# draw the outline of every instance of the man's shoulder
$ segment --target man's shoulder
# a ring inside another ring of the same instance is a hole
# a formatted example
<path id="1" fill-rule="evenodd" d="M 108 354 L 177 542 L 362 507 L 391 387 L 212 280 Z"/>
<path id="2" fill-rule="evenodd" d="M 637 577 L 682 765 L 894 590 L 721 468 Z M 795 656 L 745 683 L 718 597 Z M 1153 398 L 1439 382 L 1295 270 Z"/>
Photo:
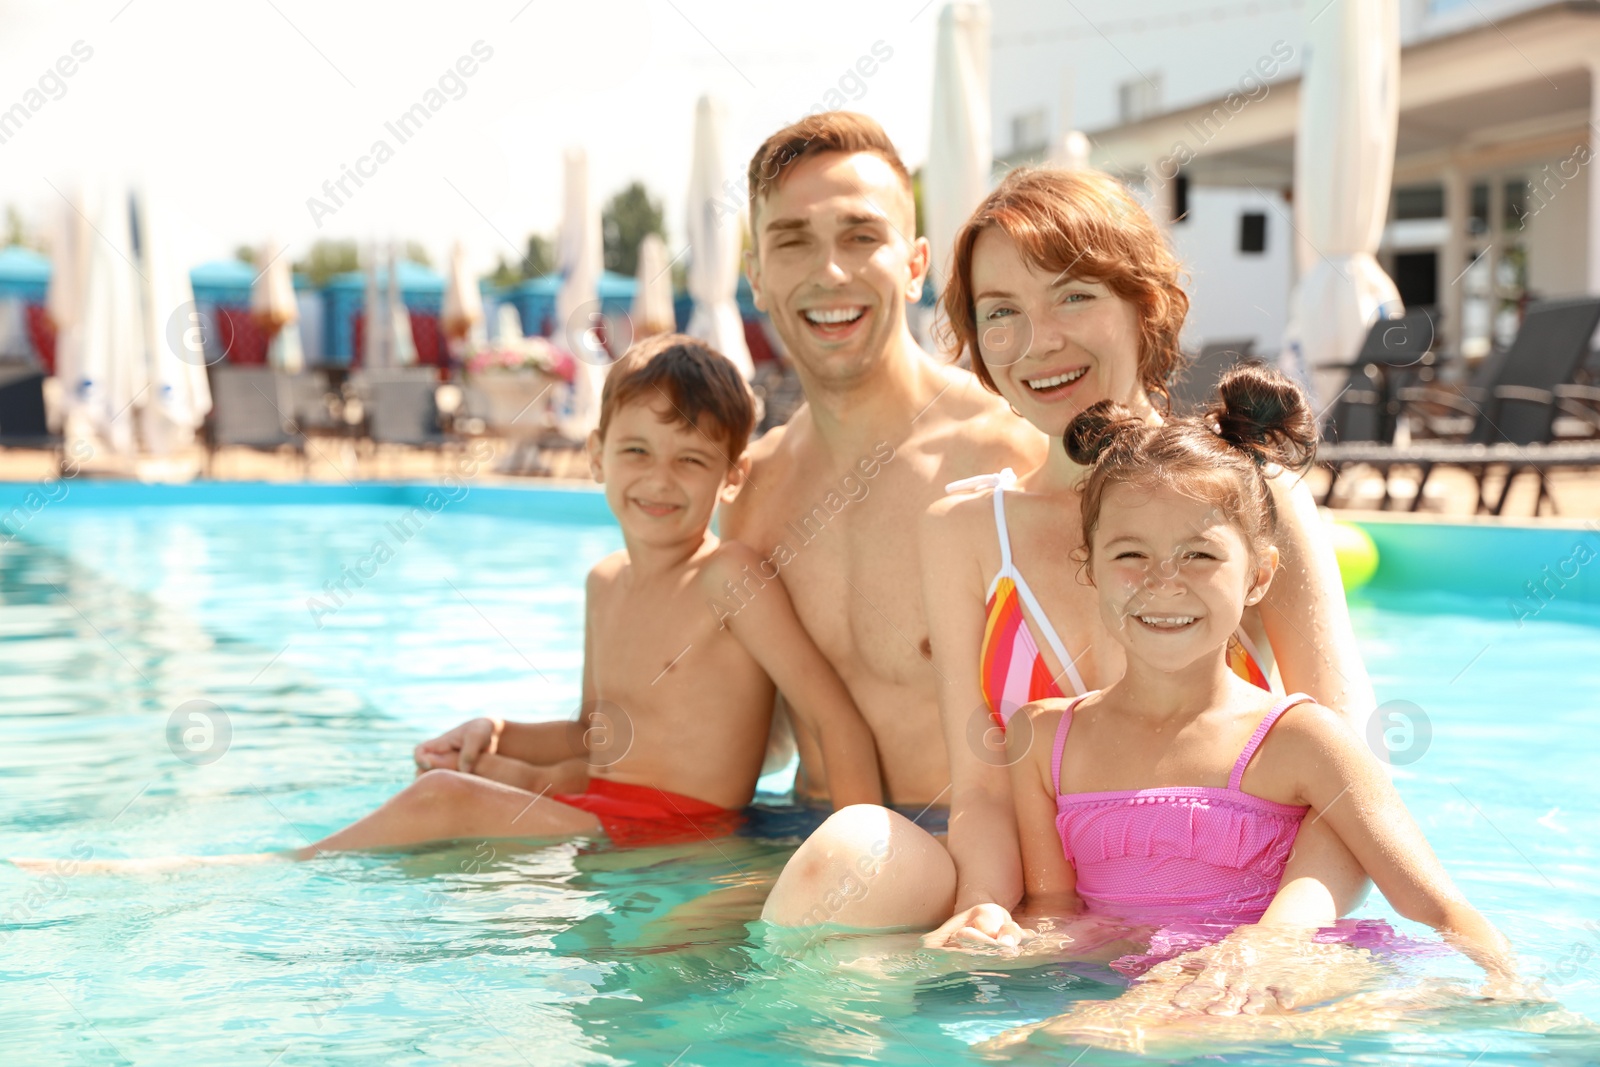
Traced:
<path id="1" fill-rule="evenodd" d="M 1025 420 L 1017 416 L 1001 397 L 986 390 L 970 371 L 948 365 L 940 369 L 947 385 L 918 421 L 919 437 L 946 457 L 952 474 L 952 479 L 996 472 L 1008 466 L 1025 470 L 1043 463 L 1049 439 Z"/>

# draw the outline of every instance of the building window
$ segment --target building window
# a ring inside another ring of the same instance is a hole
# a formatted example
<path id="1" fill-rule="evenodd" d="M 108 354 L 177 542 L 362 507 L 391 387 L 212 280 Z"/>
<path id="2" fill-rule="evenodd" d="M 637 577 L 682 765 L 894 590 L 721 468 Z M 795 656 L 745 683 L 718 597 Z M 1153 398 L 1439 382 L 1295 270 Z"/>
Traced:
<path id="1" fill-rule="evenodd" d="M 1396 220 L 1431 219 L 1443 218 L 1445 214 L 1444 193 L 1442 184 L 1397 187 L 1394 191 L 1392 218 Z"/>
<path id="2" fill-rule="evenodd" d="M 1240 217 L 1239 252 L 1247 254 L 1259 254 L 1266 252 L 1266 214 L 1258 212 L 1244 212 Z"/>
<path id="3" fill-rule="evenodd" d="M 1011 121 L 1011 137 L 1013 153 L 1021 153 L 1045 147 L 1048 139 L 1046 111 L 1042 108 L 1014 115 Z"/>
<path id="4" fill-rule="evenodd" d="M 1136 122 L 1146 117 L 1156 114 L 1161 110 L 1162 78 L 1157 74 L 1124 82 L 1119 86 L 1118 94 L 1120 121 L 1126 123 Z"/>

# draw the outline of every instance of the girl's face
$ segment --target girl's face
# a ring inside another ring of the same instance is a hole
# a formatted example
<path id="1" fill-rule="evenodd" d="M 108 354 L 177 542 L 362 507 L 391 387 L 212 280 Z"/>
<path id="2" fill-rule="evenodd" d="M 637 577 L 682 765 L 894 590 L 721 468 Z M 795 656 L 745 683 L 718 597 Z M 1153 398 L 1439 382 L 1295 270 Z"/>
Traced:
<path id="1" fill-rule="evenodd" d="M 1269 547 L 1257 560 L 1243 533 L 1218 506 L 1169 489 L 1143 490 L 1123 484 L 1107 488 L 1093 540 L 1091 575 L 1098 592 L 1102 620 L 1115 639 L 1126 648 L 1130 663 L 1137 661 L 1157 670 L 1175 672 L 1220 653 L 1240 623 L 1245 607 L 1258 602 L 1265 593 L 1278 560 L 1276 547 Z"/>
<path id="2" fill-rule="evenodd" d="M 1112 399 L 1143 415 L 1151 408 L 1139 378 L 1140 324 L 1137 309 L 1101 283 L 1041 270 L 1026 260 L 1010 237 L 992 225 L 977 236 L 972 255 L 972 282 L 979 352 L 1003 398 L 1042 432 L 1060 438 L 1075 415 L 1101 400 Z"/>

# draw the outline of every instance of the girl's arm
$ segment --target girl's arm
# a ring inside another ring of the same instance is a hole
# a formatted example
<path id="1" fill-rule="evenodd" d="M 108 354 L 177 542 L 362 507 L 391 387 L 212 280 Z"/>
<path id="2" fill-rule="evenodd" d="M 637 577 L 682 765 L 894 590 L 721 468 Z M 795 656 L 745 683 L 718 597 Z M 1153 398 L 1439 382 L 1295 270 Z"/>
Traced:
<path id="1" fill-rule="evenodd" d="M 1287 692 L 1307 692 L 1325 705 L 1339 709 L 1345 722 L 1359 735 L 1376 703 L 1351 627 L 1340 575 L 1326 526 L 1300 476 L 1282 472 L 1269 480 L 1279 518 L 1276 539 L 1281 563 L 1259 611 Z M 1296 994 L 1279 980 L 1273 989 L 1265 989 L 1262 968 L 1240 965 L 1241 958 L 1258 956 L 1264 943 L 1274 950 L 1293 943 L 1296 931 L 1312 930 L 1356 909 L 1370 889 L 1368 874 L 1331 826 L 1315 810 L 1305 817 L 1279 890 L 1259 924 L 1240 928 L 1219 944 L 1194 954 L 1200 972 L 1173 998 L 1178 1005 L 1223 1015 L 1272 996 L 1286 1007 Z"/>
<path id="2" fill-rule="evenodd" d="M 783 694 L 797 724 L 817 739 L 822 753 L 830 798 L 836 810 L 852 804 L 883 804 L 881 777 L 873 736 L 841 679 L 801 625 L 780 576 L 762 579 L 767 583 L 737 611 L 723 621 Z M 764 562 L 754 550 L 737 542 L 724 541 L 701 573 L 702 587 L 713 600 L 721 595 L 726 581 L 736 581 L 751 571 L 759 575 Z"/>
<path id="3" fill-rule="evenodd" d="M 961 939 L 994 942 L 1001 936 L 1019 940 L 1023 933 L 1008 913 L 1023 896 L 1022 868 L 1003 733 L 993 722 L 984 703 L 979 681 L 979 657 L 985 618 L 985 580 L 974 550 L 980 537 L 995 537 L 991 523 L 979 523 L 993 513 L 987 497 L 948 497 L 934 504 L 919 525 L 922 589 L 938 689 L 939 710 L 951 775 L 948 848 L 958 873 L 954 916 L 925 939 L 929 945 L 943 945 L 960 933 Z"/>
<path id="4" fill-rule="evenodd" d="M 1400 915 L 1433 927 L 1495 978 L 1511 978 L 1514 972 L 1509 946 L 1502 935 L 1458 892 L 1384 771 L 1363 742 L 1333 711 L 1321 706 L 1302 705 L 1292 711 L 1269 733 L 1261 768 L 1280 784 L 1290 784 L 1280 776 L 1291 775 L 1296 793 L 1328 822 Z"/>
<path id="5" fill-rule="evenodd" d="M 1297 475 L 1283 473 L 1269 480 L 1279 515 L 1276 539 L 1281 561 L 1259 611 L 1287 692 L 1303 692 L 1336 711 L 1358 736 L 1375 707 L 1375 699 L 1351 626 L 1337 563 L 1327 528 L 1308 489 Z M 1310 815 L 1302 825 L 1302 835 L 1280 892 L 1268 913 L 1274 921 L 1315 925 L 1326 921 L 1325 904 L 1331 899 L 1337 915 L 1347 914 L 1362 902 L 1368 890 L 1367 874 L 1349 853 L 1345 842 Z"/>

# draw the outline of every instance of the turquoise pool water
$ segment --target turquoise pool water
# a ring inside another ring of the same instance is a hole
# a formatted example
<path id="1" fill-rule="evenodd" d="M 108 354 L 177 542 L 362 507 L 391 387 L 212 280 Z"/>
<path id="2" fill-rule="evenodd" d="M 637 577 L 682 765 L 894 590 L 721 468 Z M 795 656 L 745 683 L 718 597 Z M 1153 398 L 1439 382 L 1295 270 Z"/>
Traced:
<path id="1" fill-rule="evenodd" d="M 843 943 L 796 957 L 777 954 L 743 924 L 749 905 L 739 889 L 778 870 L 794 842 L 743 839 L 629 853 L 573 843 L 545 847 L 493 845 L 149 876 L 35 877 L 0 864 L 0 1055 L 24 1063 L 427 1063 L 919 1064 L 978 1061 L 968 1043 L 1117 989 L 1060 963 L 1000 974 L 976 961 L 944 974 L 905 937 L 873 941 L 879 976 L 836 963 L 861 947 Z M 533 719 L 569 714 L 578 688 L 582 573 L 620 541 L 591 499 L 558 494 L 498 496 L 482 491 L 403 533 L 398 503 L 337 503 L 285 490 L 252 507 L 137 506 L 151 491 L 80 488 L 69 502 L 39 509 L 0 554 L 0 856 L 109 857 L 264 850 L 303 844 L 367 811 L 409 779 L 409 749 L 419 739 L 486 709 Z M 1600 603 L 1587 572 L 1552 586 L 1520 620 L 1510 604 L 1589 532 L 1457 534 L 1376 529 L 1387 572 L 1352 607 L 1380 699 L 1412 701 L 1428 718 L 1396 780 L 1456 879 L 1570 1010 L 1600 1019 L 1600 799 L 1595 711 L 1600 705 Z M 1595 1035 L 1525 1033 L 1513 1012 L 1460 1008 L 1438 1011 L 1407 1033 L 1324 1037 L 1162 1057 L 1163 1062 L 1499 1064 L 1600 1062 Z M 223 709 L 232 737 L 199 754 L 169 743 L 169 718 L 194 699 Z M 1139 1063 L 1127 1054 L 1071 1048 L 1025 1062 Z M 1472 966 L 1448 955 L 1416 964 L 1422 976 L 1472 978 Z M 1430 560 L 1471 594 L 1414 591 Z M 334 604 L 324 585 L 349 567 L 362 579 Z M 1375 898 L 1361 912 L 1417 933 Z"/>

